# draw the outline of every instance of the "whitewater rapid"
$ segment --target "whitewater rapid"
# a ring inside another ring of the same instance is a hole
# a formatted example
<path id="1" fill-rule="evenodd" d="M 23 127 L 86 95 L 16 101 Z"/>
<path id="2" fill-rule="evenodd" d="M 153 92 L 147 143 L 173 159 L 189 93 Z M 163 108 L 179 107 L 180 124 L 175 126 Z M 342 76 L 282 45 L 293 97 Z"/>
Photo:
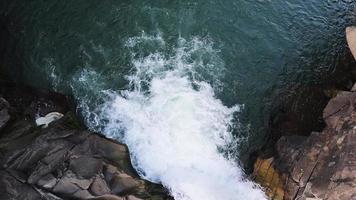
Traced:
<path id="1" fill-rule="evenodd" d="M 188 41 L 181 38 L 169 55 L 165 54 L 166 46 L 162 36 L 148 36 L 144 34 L 142 36 L 130 38 L 125 45 L 131 52 L 133 70 L 131 74 L 126 77 L 130 85 L 126 90 L 117 91 L 107 90 L 101 93 L 107 96 L 107 101 L 96 109 L 95 117 L 88 117 L 88 124 L 92 123 L 93 127 L 103 122 L 101 131 L 109 137 L 118 139 L 126 144 L 130 150 L 132 162 L 141 177 L 154 182 L 163 184 L 176 200 L 216 200 L 220 199 L 229 200 L 262 200 L 266 198 L 260 188 L 252 182 L 244 178 L 243 172 L 234 159 L 230 159 L 226 153 L 237 140 L 231 133 L 233 126 L 233 114 L 240 111 L 240 106 L 226 107 L 215 95 L 214 90 L 219 87 L 218 76 L 220 76 L 223 63 L 209 41 L 205 39 L 194 38 Z M 156 50 L 149 53 L 137 53 L 137 49 L 148 45 L 157 46 Z M 95 76 L 95 72 L 82 73 L 78 80 L 87 81 L 89 76 Z M 205 80 L 204 76 L 209 77 L 210 81 Z M 201 71 L 205 71 L 205 75 L 200 75 Z M 88 111 L 86 114 L 94 115 Z"/>

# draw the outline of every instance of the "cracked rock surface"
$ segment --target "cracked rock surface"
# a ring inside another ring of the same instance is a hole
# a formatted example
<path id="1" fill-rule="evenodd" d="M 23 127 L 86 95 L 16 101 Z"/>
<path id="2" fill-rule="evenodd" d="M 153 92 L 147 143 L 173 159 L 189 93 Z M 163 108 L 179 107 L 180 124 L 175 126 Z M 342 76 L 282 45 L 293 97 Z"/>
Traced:
<path id="1" fill-rule="evenodd" d="M 314 132 L 309 136 L 284 136 L 279 139 L 276 145 L 277 154 L 274 158 L 260 159 L 255 163 L 254 172 L 256 179 L 265 187 L 272 199 L 301 200 L 349 200 L 356 199 L 356 92 L 349 92 L 343 91 L 331 100 L 324 110 L 323 117 L 327 127 L 321 132 Z"/>
<path id="2" fill-rule="evenodd" d="M 0 199 L 36 200 L 41 199 L 51 200 L 64 199 L 89 199 L 112 200 L 133 200 L 146 199 L 159 200 L 170 199 L 165 190 L 161 186 L 141 179 L 134 170 L 131 164 L 128 150 L 126 146 L 115 141 L 106 138 L 99 134 L 88 131 L 79 123 L 73 114 L 69 112 L 61 119 L 52 123 L 46 128 L 37 127 L 33 117 L 35 113 L 29 113 L 26 105 L 16 106 L 12 109 L 16 111 L 12 117 L 8 111 L 12 105 L 3 98 L 0 99 Z M 28 106 L 34 106 L 36 102 L 28 101 Z M 41 99 L 41 104 L 35 108 L 40 107 L 46 99 Z M 11 100 L 18 100 L 15 94 Z"/>

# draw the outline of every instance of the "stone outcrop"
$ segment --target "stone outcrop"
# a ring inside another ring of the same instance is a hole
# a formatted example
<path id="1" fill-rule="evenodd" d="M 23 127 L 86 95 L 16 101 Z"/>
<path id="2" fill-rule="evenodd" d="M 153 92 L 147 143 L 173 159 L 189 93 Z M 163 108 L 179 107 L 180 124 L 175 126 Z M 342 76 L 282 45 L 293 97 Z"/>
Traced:
<path id="1" fill-rule="evenodd" d="M 170 199 L 165 190 L 159 185 L 140 179 L 131 164 L 128 150 L 126 146 L 96 133 L 86 130 L 71 112 L 67 112 L 62 118 L 49 124 L 47 128 L 37 126 L 33 117 L 36 112 L 44 116 L 48 112 L 55 111 L 56 106 L 55 99 L 43 99 L 22 100 L 26 104 L 17 102 L 24 98 L 20 92 L 11 96 L 9 104 L 4 98 L 0 98 L 0 199 L 36 200 L 41 199 L 51 200 L 68 199 L 134 200 L 145 199 L 159 200 Z M 14 101 L 15 107 L 10 107 Z M 52 102 L 53 106 L 48 109 Z M 37 109 L 28 109 L 32 107 Z"/>
<path id="2" fill-rule="evenodd" d="M 327 127 L 321 132 L 314 132 L 307 136 L 290 135 L 281 137 L 276 144 L 276 155 L 271 158 L 259 158 L 255 164 L 254 173 L 257 181 L 267 188 L 267 192 L 272 199 L 286 199 L 311 200 L 324 199 L 335 200 L 345 200 L 356 199 L 356 98 L 356 92 L 349 92 L 343 91 L 331 100 L 324 110 L 323 117 Z"/>
<path id="3" fill-rule="evenodd" d="M 356 107 L 356 84 L 352 87 L 346 87 L 348 91 L 340 91 L 346 89 L 330 89 L 322 91 L 325 96 L 321 99 L 314 98 L 310 93 L 302 92 L 306 95 L 297 95 L 297 100 L 282 99 L 282 107 L 277 105 L 277 108 L 282 108 L 271 117 L 270 139 L 265 148 L 261 150 L 257 159 L 254 164 L 253 176 L 266 190 L 267 195 L 272 199 L 279 200 L 317 200 L 321 199 L 338 200 L 345 200 L 356 199 Z M 346 32 L 347 42 L 352 54 L 356 57 L 356 27 L 347 27 Z M 326 97 L 332 99 L 324 103 Z M 320 125 L 323 125 L 324 129 L 319 129 Z M 354 66 L 349 70 L 354 71 Z M 300 101 L 302 106 L 297 106 Z M 313 92 L 317 96 L 323 96 Z M 299 110 L 295 108 L 306 108 Z"/>

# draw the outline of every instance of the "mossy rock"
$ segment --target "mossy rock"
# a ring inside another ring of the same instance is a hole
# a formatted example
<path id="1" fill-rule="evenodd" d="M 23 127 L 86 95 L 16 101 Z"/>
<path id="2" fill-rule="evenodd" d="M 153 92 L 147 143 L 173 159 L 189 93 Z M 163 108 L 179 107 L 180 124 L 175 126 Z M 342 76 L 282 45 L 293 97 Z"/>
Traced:
<path id="1" fill-rule="evenodd" d="M 280 173 L 274 166 L 273 163 L 274 160 L 272 156 L 272 158 L 264 159 L 258 158 L 255 163 L 254 166 L 254 170 L 253 175 L 255 179 L 256 182 L 266 189 L 266 193 L 268 197 L 269 197 L 273 200 L 283 200 L 284 196 L 283 176 Z"/>

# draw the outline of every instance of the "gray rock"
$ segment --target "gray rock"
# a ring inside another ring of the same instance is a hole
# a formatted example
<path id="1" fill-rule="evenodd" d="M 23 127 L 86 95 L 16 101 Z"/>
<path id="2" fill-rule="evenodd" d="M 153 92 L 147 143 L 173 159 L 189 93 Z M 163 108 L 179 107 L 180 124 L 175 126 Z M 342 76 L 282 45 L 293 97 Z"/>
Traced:
<path id="1" fill-rule="evenodd" d="M 10 119 L 9 110 L 8 110 L 10 107 L 8 102 L 4 99 L 0 97 L 0 130 L 4 128 Z"/>
<path id="2" fill-rule="evenodd" d="M 99 196 L 112 193 L 106 182 L 102 177 L 98 176 L 96 176 L 91 186 L 90 185 L 90 190 L 95 196 Z"/>
<path id="3" fill-rule="evenodd" d="M 30 120 L 19 117 L 7 122 L 5 132 L 0 135 L 0 164 L 5 171 L 0 171 L 0 199 L 47 199 L 51 200 L 66 199 L 92 199 L 97 197 L 103 199 L 117 199 L 124 200 L 126 195 L 148 198 L 152 196 L 157 196 L 166 197 L 167 195 L 163 189 L 156 185 L 140 179 L 131 164 L 128 150 L 126 146 L 92 132 L 87 131 L 82 129 L 73 114 L 68 113 L 62 118 L 53 122 L 46 128 L 40 128 L 35 125 L 34 120 Z M 16 113 L 23 113 L 20 109 Z M 22 108 L 19 104 L 16 108 Z"/>
<path id="4" fill-rule="evenodd" d="M 71 195 L 80 190 L 82 189 L 77 185 L 71 182 L 71 180 L 69 178 L 65 177 L 58 182 L 53 189 L 53 192 L 61 194 L 70 195 Z"/>
<path id="5" fill-rule="evenodd" d="M 96 174 L 101 173 L 103 165 L 102 160 L 98 159 L 88 156 L 79 156 L 81 157 L 73 158 L 70 161 L 70 166 L 69 168 L 76 174 L 84 178 L 92 178 Z"/>
<path id="6" fill-rule="evenodd" d="M 48 174 L 42 177 L 38 180 L 37 185 L 43 188 L 47 189 L 51 189 L 56 185 L 57 181 L 57 180 L 52 174 Z"/>
<path id="7" fill-rule="evenodd" d="M 73 194 L 74 199 L 75 198 L 82 199 L 92 199 L 94 196 L 90 194 L 87 190 L 80 190 L 76 192 Z"/>
<path id="8" fill-rule="evenodd" d="M 36 200 L 41 199 L 40 194 L 29 185 L 21 182 L 16 179 L 5 171 L 0 171 L 0 199 L 6 200 L 7 199 L 11 199 L 18 200 L 16 199 L 27 200 Z"/>

